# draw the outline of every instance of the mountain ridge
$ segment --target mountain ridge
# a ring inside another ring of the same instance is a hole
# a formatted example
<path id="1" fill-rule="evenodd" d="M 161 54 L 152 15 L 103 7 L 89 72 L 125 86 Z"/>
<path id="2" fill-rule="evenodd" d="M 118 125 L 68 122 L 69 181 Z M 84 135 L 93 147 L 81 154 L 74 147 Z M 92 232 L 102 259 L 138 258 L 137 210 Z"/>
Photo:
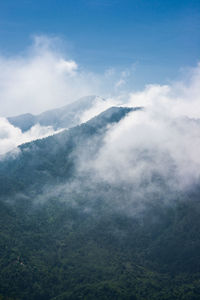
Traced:
<path id="1" fill-rule="evenodd" d="M 129 113 L 135 111 L 140 110 L 141 108 L 112 107 L 88 121 L 79 125 L 50 136 L 20 145 L 18 146 L 19 152 L 16 156 L 12 154 L 13 152 L 7 154 L 0 163 L 0 193 L 5 195 L 6 191 L 5 187 L 8 187 L 7 191 L 9 194 L 15 191 L 20 191 L 20 189 L 28 188 L 32 185 L 32 181 L 39 186 L 54 181 L 56 177 L 61 181 L 65 180 L 71 176 L 73 172 L 74 159 L 72 159 L 72 153 L 83 145 L 86 145 L 88 140 L 96 136 L 99 138 L 99 144 L 101 139 L 105 134 L 107 125 L 119 122 L 122 119 Z M 20 181 L 20 177 L 22 180 L 21 185 L 16 183 Z M 44 171 L 48 168 L 48 174 Z"/>
<path id="2" fill-rule="evenodd" d="M 154 180 L 159 184 L 159 192 L 144 193 L 145 185 L 141 184 L 138 191 L 134 184 L 117 183 L 112 184 L 96 176 L 95 169 L 92 173 L 86 166 L 92 163 L 104 143 L 104 139 L 109 129 L 129 114 L 134 118 L 134 112 L 143 108 L 112 107 L 84 123 L 51 136 L 20 145 L 18 154 L 9 153 L 0 163 L 0 300 L 51 300 L 55 299 L 64 300 L 91 299 L 106 300 L 110 299 L 127 300 L 198 300 L 200 293 L 200 237 L 199 233 L 200 221 L 200 190 L 198 186 L 192 193 L 176 192 L 171 196 L 170 186 L 167 190 L 156 175 L 150 181 L 151 188 Z"/>
<path id="3" fill-rule="evenodd" d="M 20 128 L 24 132 L 28 130 L 33 126 L 39 124 L 42 126 L 53 126 L 54 129 L 62 128 L 71 127 L 78 125 L 80 115 L 85 111 L 91 108 L 98 99 L 101 99 L 101 101 L 105 101 L 104 99 L 93 95 L 89 96 L 83 97 L 73 102 L 62 107 L 48 110 L 37 115 L 32 115 L 34 114 L 28 113 L 24 114 L 6 118 L 14 126 Z"/>

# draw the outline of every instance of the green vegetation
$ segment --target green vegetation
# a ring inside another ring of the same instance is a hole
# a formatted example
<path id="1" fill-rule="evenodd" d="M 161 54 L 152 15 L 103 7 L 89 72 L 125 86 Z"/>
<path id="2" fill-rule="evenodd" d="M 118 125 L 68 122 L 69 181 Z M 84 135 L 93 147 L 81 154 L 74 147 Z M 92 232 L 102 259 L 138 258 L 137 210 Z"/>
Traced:
<path id="1" fill-rule="evenodd" d="M 0 300 L 39 300 L 92 299 L 169 300 L 174 299 L 188 300 L 199 299 L 200 295 L 200 191 L 196 186 L 191 193 L 183 195 L 171 193 L 158 177 L 156 177 L 163 192 L 160 196 L 148 195 L 143 204 L 143 209 L 138 210 L 137 201 L 133 201 L 132 189 L 128 187 L 109 185 L 104 182 L 94 182 L 90 174 L 78 172 L 77 165 L 80 159 L 85 159 L 95 154 L 102 140 L 108 123 L 120 120 L 129 110 L 114 110 L 114 114 L 102 115 L 100 119 L 94 119 L 87 123 L 49 138 L 22 145 L 20 154 L 15 157 L 9 155 L 0 164 Z"/>
<path id="2" fill-rule="evenodd" d="M 10 205 L 1 202 L 0 217 L 1 222 L 0 245 L 0 293 L 4 299 L 98 299 L 199 299 L 200 291 L 200 276 L 199 272 L 200 262 L 200 242 L 198 229 L 200 225 L 200 207 L 193 204 L 178 205 L 172 209 L 165 209 L 162 218 L 155 223 L 150 219 L 158 217 L 155 211 L 147 211 L 141 218 L 137 219 L 118 214 L 105 214 L 97 216 L 82 211 L 81 207 L 75 208 L 57 200 L 51 200 L 44 204 L 33 206 L 24 200 Z"/>

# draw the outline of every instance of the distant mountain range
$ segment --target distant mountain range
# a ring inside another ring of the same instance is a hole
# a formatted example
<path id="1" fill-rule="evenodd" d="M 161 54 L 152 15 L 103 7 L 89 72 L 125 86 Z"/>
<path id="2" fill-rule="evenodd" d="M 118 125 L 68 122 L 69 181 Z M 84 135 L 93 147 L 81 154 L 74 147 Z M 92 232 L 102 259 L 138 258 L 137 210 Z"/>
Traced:
<path id="1" fill-rule="evenodd" d="M 72 103 L 60 108 L 49 110 L 38 115 L 33 115 L 29 113 L 13 117 L 9 117 L 7 118 L 10 123 L 16 127 L 20 128 L 23 132 L 28 130 L 36 124 L 40 124 L 42 126 L 53 126 L 54 129 L 73 127 L 80 123 L 80 116 L 94 105 L 96 101 L 100 101 L 104 102 L 104 99 L 96 96 L 88 96 L 80 99 Z"/>

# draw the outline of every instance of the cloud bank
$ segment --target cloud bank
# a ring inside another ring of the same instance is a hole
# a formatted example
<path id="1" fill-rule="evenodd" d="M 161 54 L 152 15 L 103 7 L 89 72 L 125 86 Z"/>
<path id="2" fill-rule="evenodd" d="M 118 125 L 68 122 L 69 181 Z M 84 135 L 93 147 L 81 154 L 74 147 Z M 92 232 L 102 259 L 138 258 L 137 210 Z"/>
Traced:
<path id="1" fill-rule="evenodd" d="M 151 193 L 159 191 L 166 186 L 174 191 L 181 191 L 190 189 L 194 185 L 199 184 L 200 176 L 200 158 L 199 154 L 200 142 L 200 64 L 190 72 L 190 77 L 187 81 L 177 82 L 165 86 L 155 85 L 147 86 L 143 91 L 135 93 L 131 93 L 127 102 L 121 104 L 125 106 L 143 106 L 144 110 L 130 113 L 125 119 L 110 128 L 104 140 L 103 146 L 93 160 L 88 163 L 81 166 L 82 170 L 87 168 L 96 176 L 96 180 L 101 180 L 113 185 L 132 187 L 134 193 L 141 192 Z"/>
<path id="2" fill-rule="evenodd" d="M 90 157 L 86 163 L 80 160 L 79 170 L 89 170 L 97 181 L 101 180 L 110 184 L 125 186 L 132 186 L 133 190 L 138 191 L 145 188 L 148 192 L 158 190 L 164 181 L 173 190 L 181 190 L 190 188 L 193 184 L 198 184 L 200 177 L 200 158 L 199 154 L 200 140 L 200 65 L 190 71 L 185 80 L 167 85 L 147 85 L 143 91 L 129 93 L 126 86 L 130 73 L 128 69 L 117 75 L 115 70 L 109 69 L 101 76 L 81 69 L 74 60 L 66 59 L 64 55 L 53 47 L 54 40 L 43 37 L 36 37 L 33 44 L 23 57 L 8 58 L 0 57 L 0 95 L 1 115 L 5 116 L 26 112 L 37 113 L 50 108 L 62 106 L 73 101 L 82 96 L 92 94 L 103 95 L 106 89 L 110 88 L 112 97 L 108 97 L 104 102 L 98 96 L 93 106 L 80 117 L 80 122 L 85 122 L 111 106 L 143 106 L 144 110 L 131 113 L 123 120 L 109 129 L 102 146 L 94 157 Z M 1 154 L 13 148 L 21 143 L 47 135 L 52 134 L 52 128 L 43 128 L 36 126 L 26 133 L 22 133 L 19 129 L 15 128 L 2 118 L 0 122 L 0 142 Z"/>

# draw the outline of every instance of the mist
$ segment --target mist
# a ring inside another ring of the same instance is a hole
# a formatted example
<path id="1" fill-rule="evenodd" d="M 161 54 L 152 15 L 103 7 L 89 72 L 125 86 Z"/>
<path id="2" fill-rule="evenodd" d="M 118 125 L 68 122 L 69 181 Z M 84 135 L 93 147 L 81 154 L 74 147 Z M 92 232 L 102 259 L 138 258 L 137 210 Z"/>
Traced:
<path id="1" fill-rule="evenodd" d="M 6 117 L 15 116 L 20 114 L 27 113 L 38 114 L 44 111 L 64 106 L 82 97 L 90 95 L 103 96 L 109 97 L 114 94 L 117 95 L 122 94 L 124 84 L 130 74 L 126 71 L 122 69 L 119 73 L 112 69 L 107 69 L 101 73 L 93 72 L 79 65 L 62 45 L 62 40 L 57 37 L 41 36 L 32 37 L 32 44 L 16 56 L 10 56 L 0 55 L 0 117 Z"/>
<path id="2" fill-rule="evenodd" d="M 169 195 L 173 197 L 171 193 L 182 193 L 191 190 L 199 184 L 200 174 L 200 158 L 199 154 L 200 144 L 200 84 L 200 64 L 186 75 L 188 79 L 162 86 L 158 85 L 149 85 L 142 91 L 135 93 L 130 93 L 127 102 L 121 102 L 121 106 L 142 106 L 143 110 L 135 111 L 130 113 L 118 123 L 109 128 L 105 137 L 102 145 L 93 158 L 83 159 L 80 158 L 80 172 L 87 170 L 92 174 L 93 181 L 104 182 L 116 187 L 127 188 L 132 190 L 129 201 L 136 202 L 142 199 L 147 201 L 156 195 L 168 201 Z"/>
<path id="3" fill-rule="evenodd" d="M 51 38 L 44 36 L 34 36 L 32 45 L 26 49 L 22 54 L 15 57 L 10 57 L 0 56 L 0 103 L 1 109 L 0 114 L 2 117 L 6 117 L 29 112 L 32 113 L 39 113 L 43 111 L 65 105 L 78 99 L 79 97 L 92 94 L 97 90 L 98 80 L 93 74 L 87 73 L 80 69 L 77 63 L 72 59 L 65 58 L 67 55 L 62 52 L 57 45 L 59 41 L 57 38 Z"/>
<path id="4" fill-rule="evenodd" d="M 84 176 L 91 179 L 85 181 L 85 185 L 108 184 L 111 188 L 109 192 L 119 188 L 129 191 L 128 201 L 147 198 L 147 195 L 163 194 L 166 190 L 174 192 L 181 192 L 190 189 L 199 183 L 200 171 L 200 159 L 199 155 L 200 139 L 200 64 L 195 68 L 188 70 L 183 79 L 166 85 L 152 84 L 146 86 L 143 90 L 135 92 L 134 85 L 131 92 L 125 85 L 131 72 L 127 69 L 116 76 L 115 71 L 111 69 L 100 75 L 82 69 L 75 60 L 67 58 L 64 54 L 55 47 L 56 40 L 40 36 L 34 38 L 33 43 L 23 57 L 9 58 L 1 57 L 0 62 L 1 70 L 0 74 L 1 80 L 0 87 L 1 115 L 11 115 L 26 112 L 38 113 L 44 110 L 72 103 L 80 97 L 92 94 L 98 94 L 90 107 L 79 115 L 79 124 L 86 122 L 112 106 L 137 107 L 143 107 L 143 109 L 129 113 L 126 117 L 116 124 L 109 125 L 101 142 L 92 139 L 84 150 L 76 149 L 76 169 L 77 175 L 82 181 Z M 23 143 L 57 133 L 51 126 L 44 127 L 37 124 L 28 131 L 23 133 L 17 128 L 8 123 L 4 117 L 0 119 L 0 131 L 1 155 Z M 81 184 L 77 179 L 74 184 L 58 187 L 58 190 L 73 190 L 73 186 L 81 190 Z M 102 97 L 109 86 L 111 94 L 103 99 Z"/>
<path id="5" fill-rule="evenodd" d="M 52 135 L 57 133 L 61 131 L 59 130 L 54 130 L 52 126 L 40 126 L 38 123 L 29 130 L 23 133 L 20 129 L 10 124 L 6 118 L 0 118 L 0 150 L 1 160 L 7 152 L 11 151 L 18 152 L 17 146 L 22 144 L 25 143 Z"/>

